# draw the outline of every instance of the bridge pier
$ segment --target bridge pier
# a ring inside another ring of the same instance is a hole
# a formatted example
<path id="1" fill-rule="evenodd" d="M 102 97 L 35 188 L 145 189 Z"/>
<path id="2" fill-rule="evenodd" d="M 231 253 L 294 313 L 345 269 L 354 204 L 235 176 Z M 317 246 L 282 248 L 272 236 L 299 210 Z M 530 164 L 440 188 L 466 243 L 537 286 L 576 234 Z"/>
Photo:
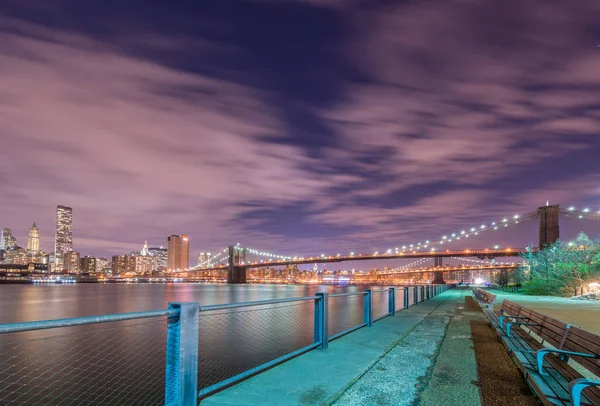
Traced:
<path id="1" fill-rule="evenodd" d="M 435 271 L 434 274 L 434 278 L 432 282 L 430 283 L 437 284 L 445 284 L 445 282 L 443 278 L 443 272 L 441 271 Z M 441 267 L 443 266 L 442 257 L 435 257 L 434 260 L 434 266 L 437 267 Z"/>
<path id="2" fill-rule="evenodd" d="M 434 284 L 444 284 L 446 283 L 443 278 L 443 272 L 441 271 L 435 271 L 434 274 L 434 278 L 431 283 Z"/>
<path id="3" fill-rule="evenodd" d="M 234 246 L 228 246 L 228 274 L 227 283 L 234 284 L 239 284 L 247 282 L 246 277 L 246 268 L 236 266 L 236 262 L 240 260 L 240 254 L 235 250 Z M 245 258 L 245 251 L 243 254 Z"/>

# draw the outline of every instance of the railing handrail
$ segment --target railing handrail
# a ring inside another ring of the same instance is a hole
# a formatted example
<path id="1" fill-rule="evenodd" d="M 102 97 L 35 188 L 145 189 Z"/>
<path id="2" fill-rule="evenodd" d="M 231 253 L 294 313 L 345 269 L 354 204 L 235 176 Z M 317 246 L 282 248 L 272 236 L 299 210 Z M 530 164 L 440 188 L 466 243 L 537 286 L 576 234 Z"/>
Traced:
<path id="1" fill-rule="evenodd" d="M 165 404 L 196 405 L 198 397 L 204 397 L 282 362 L 316 348 L 326 349 L 330 341 L 363 327 L 371 327 L 374 322 L 396 314 L 396 292 L 402 292 L 404 309 L 410 307 L 408 290 L 412 287 L 414 292 L 412 306 L 445 292 L 449 285 L 441 285 L 425 292 L 425 285 L 399 286 L 379 289 L 333 294 L 325 292 L 316 292 L 314 296 L 286 298 L 203 306 L 196 302 L 169 302 L 169 309 L 127 313 L 4 324 L 0 324 L 0 333 L 11 333 L 103 323 L 167 316 L 165 368 Z M 210 311 L 276 304 L 307 301 L 314 302 L 313 343 L 230 377 L 198 390 L 199 333 L 200 313 Z M 360 296 L 364 297 L 363 310 L 363 322 L 329 336 L 329 297 Z M 389 292 L 388 312 L 373 318 L 373 293 Z"/>
<path id="2" fill-rule="evenodd" d="M 134 312 L 115 314 L 111 314 L 96 316 L 92 316 L 35 321 L 4 324 L 0 324 L 0 334 L 20 332 L 47 329 L 58 328 L 101 323 L 116 322 L 130 320 L 156 317 L 177 315 L 180 311 L 176 309 L 166 309 L 162 310 L 156 310 L 140 312 Z"/>
<path id="3" fill-rule="evenodd" d="M 373 293 L 378 293 L 389 292 L 389 288 L 385 288 L 383 289 L 374 289 L 370 291 Z"/>
<path id="4" fill-rule="evenodd" d="M 199 306 L 201 312 L 227 309 L 256 306 L 274 304 L 294 302 L 301 301 L 309 301 L 320 300 L 314 296 L 307 296 L 305 297 L 286 298 L 278 299 L 273 299 L 256 301 L 244 302 L 232 303 L 226 304 Z"/>
<path id="5" fill-rule="evenodd" d="M 329 296 L 330 298 L 335 297 L 355 296 L 364 296 L 366 293 L 363 291 L 359 291 L 361 292 L 350 292 L 346 293 L 330 294 Z"/>

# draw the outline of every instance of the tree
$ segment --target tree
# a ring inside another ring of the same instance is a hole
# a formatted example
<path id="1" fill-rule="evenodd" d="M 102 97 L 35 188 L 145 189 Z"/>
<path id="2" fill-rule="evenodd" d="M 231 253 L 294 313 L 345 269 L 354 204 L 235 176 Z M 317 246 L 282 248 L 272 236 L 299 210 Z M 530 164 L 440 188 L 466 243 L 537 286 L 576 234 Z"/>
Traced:
<path id="1" fill-rule="evenodd" d="M 536 280 L 535 286 L 539 288 L 541 280 L 545 288 L 545 294 L 560 295 L 575 295 L 583 293 L 588 284 L 600 278 L 600 240 L 591 240 L 585 233 L 580 233 L 575 240 L 567 243 L 559 241 L 537 252 L 527 254 L 522 257 L 530 261 L 530 276 L 532 280 Z"/>

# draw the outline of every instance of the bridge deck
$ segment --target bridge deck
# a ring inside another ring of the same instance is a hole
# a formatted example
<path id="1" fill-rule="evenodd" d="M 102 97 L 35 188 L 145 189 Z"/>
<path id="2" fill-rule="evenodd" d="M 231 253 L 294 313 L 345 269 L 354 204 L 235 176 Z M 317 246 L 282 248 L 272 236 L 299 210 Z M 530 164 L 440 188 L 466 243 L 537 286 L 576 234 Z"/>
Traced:
<path id="1" fill-rule="evenodd" d="M 465 290 L 454 289 L 379 321 L 370 328 L 364 328 L 331 342 L 327 351 L 315 350 L 303 355 L 203 400 L 201 405 L 239 405 L 242 398 L 245 405 L 294 405 L 337 404 L 341 405 L 378 404 L 411 405 L 419 394 L 416 388 L 418 383 L 429 374 L 440 344 L 444 338 L 449 320 L 455 315 L 458 303 L 463 303 Z M 472 343 L 467 339 L 462 339 L 461 361 L 457 367 L 461 369 L 454 383 L 461 403 L 446 403 L 479 405 L 479 391 L 471 383 L 477 377 L 474 355 L 469 347 Z"/>

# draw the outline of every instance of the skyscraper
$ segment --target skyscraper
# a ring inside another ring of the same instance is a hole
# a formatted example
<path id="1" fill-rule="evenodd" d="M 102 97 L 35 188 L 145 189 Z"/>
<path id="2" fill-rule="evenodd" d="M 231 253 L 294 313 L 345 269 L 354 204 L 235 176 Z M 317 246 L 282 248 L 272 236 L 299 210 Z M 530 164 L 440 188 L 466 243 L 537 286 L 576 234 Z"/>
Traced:
<path id="1" fill-rule="evenodd" d="M 186 235 L 172 235 L 168 237 L 168 247 L 167 270 L 173 272 L 171 271 L 183 270 L 189 267 L 189 237 Z"/>
<path id="2" fill-rule="evenodd" d="M 72 208 L 64 206 L 58 205 L 57 208 L 56 233 L 55 242 L 55 262 L 57 271 L 61 271 L 64 266 L 63 257 L 65 253 L 72 251 L 73 247 L 72 234 Z"/>
<path id="3" fill-rule="evenodd" d="M 6 251 L 10 249 L 14 248 L 17 246 L 15 237 L 12 236 L 12 233 L 10 228 L 3 228 L 0 237 L 0 250 L 4 250 Z"/>
<path id="4" fill-rule="evenodd" d="M 31 252 L 36 252 L 40 251 L 40 240 L 39 231 L 35 223 L 35 221 L 30 229 L 27 244 L 27 250 Z"/>

